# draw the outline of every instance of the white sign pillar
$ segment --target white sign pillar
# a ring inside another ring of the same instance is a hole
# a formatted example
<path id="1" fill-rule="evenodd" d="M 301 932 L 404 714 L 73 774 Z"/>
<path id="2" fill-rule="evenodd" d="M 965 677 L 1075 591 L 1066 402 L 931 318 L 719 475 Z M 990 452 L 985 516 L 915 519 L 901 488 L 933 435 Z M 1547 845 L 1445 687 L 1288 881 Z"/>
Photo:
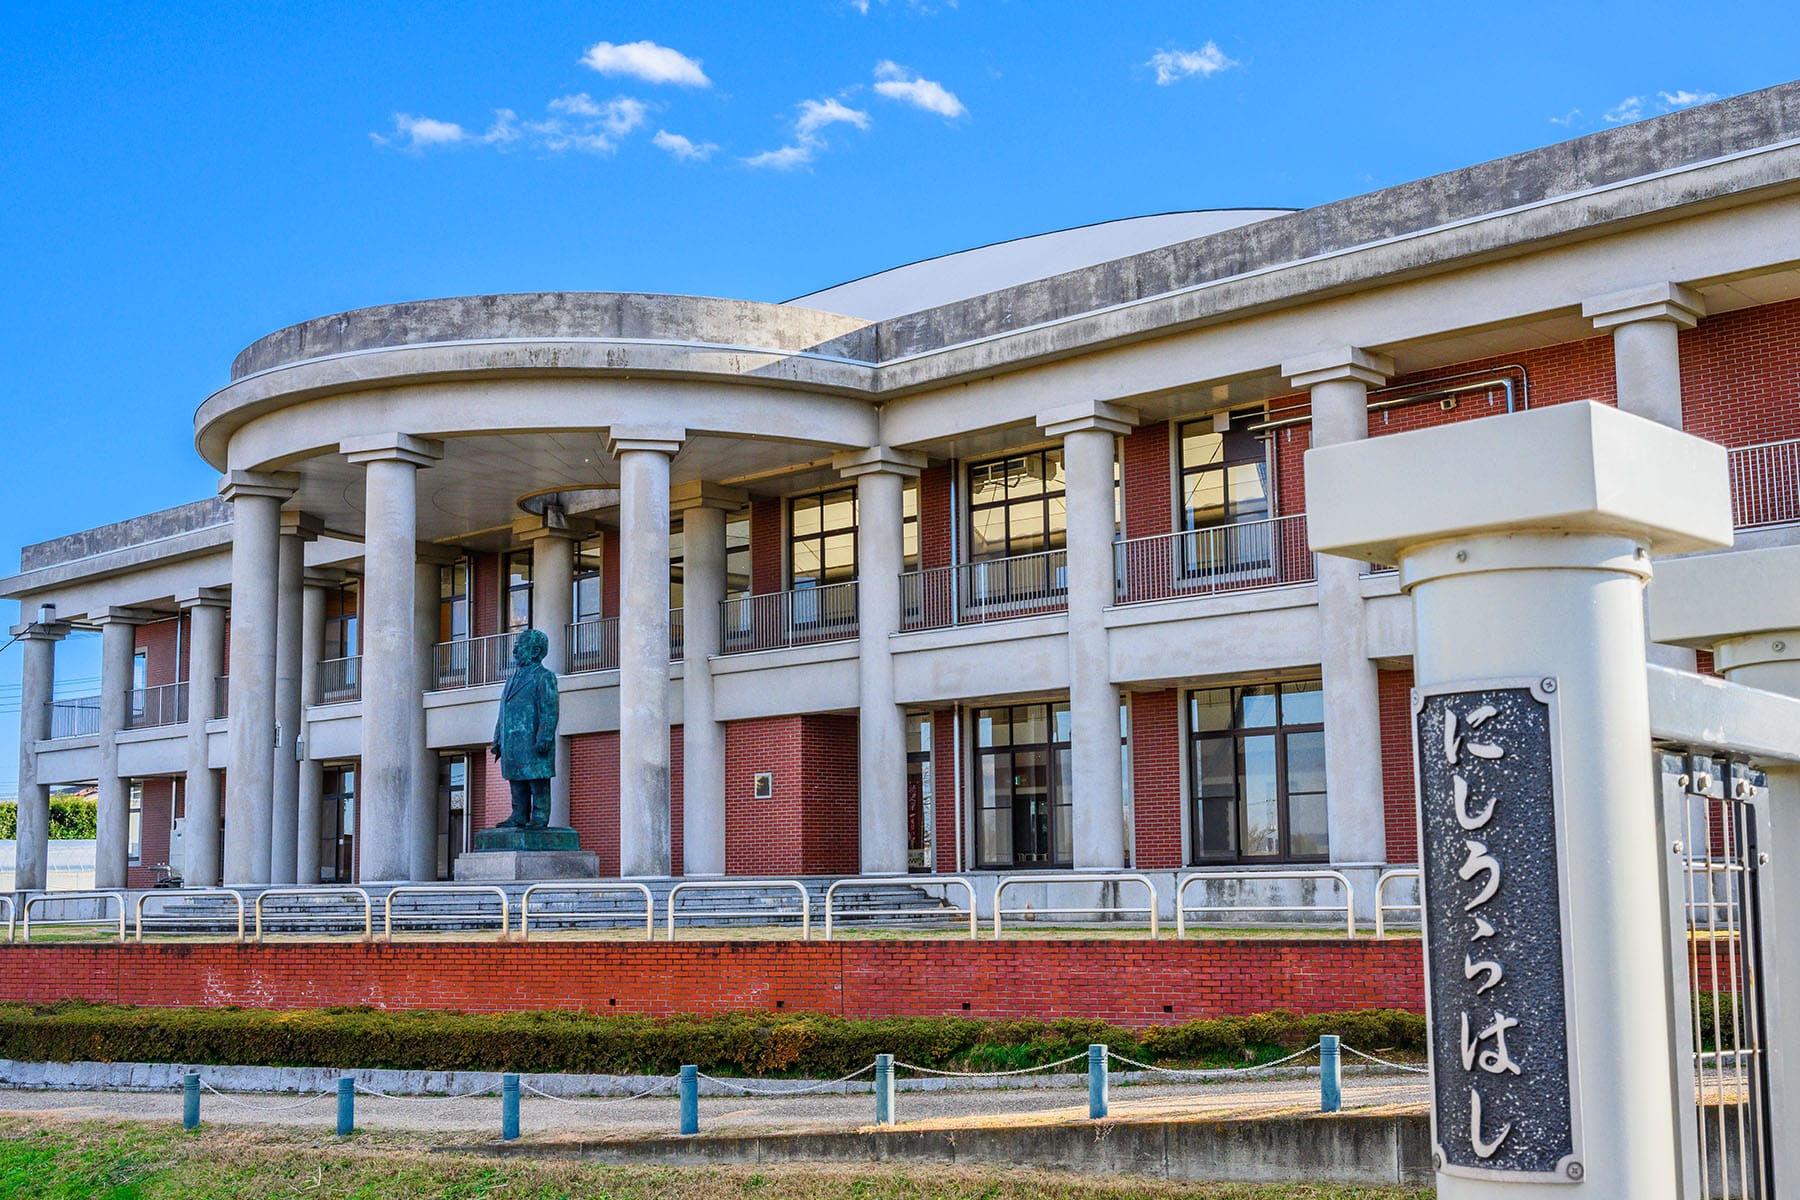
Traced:
<path id="1" fill-rule="evenodd" d="M 1313 548 L 1361 560 L 1396 562 L 1414 605 L 1422 850 L 1439 1196 L 1447 1200 L 1565 1194 L 1573 1182 L 1589 1200 L 1676 1200 L 1675 1088 L 1666 993 L 1665 907 L 1654 815 L 1642 595 L 1652 555 L 1730 544 L 1729 498 L 1723 448 L 1604 406 L 1582 402 L 1309 451 L 1306 457 Z M 1557 940 L 1519 936 L 1532 927 L 1561 931 Z"/>

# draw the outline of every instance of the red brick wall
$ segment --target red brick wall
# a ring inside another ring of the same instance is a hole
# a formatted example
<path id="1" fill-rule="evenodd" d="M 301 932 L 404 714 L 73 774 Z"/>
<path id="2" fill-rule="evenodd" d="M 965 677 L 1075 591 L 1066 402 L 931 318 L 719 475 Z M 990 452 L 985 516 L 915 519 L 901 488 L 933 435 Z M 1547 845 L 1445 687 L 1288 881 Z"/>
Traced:
<path id="1" fill-rule="evenodd" d="M 138 626 L 135 630 L 135 648 L 146 655 L 146 686 L 153 687 L 177 682 L 179 668 L 177 652 L 180 635 L 180 621 L 175 617 Z"/>
<path id="2" fill-rule="evenodd" d="M 932 721 L 935 822 L 935 868 L 938 872 L 951 873 L 958 871 L 956 829 L 960 799 L 956 793 L 956 756 L 955 709 L 945 709 L 932 712 Z"/>
<path id="3" fill-rule="evenodd" d="M 478 553 L 470 556 L 469 582 L 470 620 L 472 635 L 476 637 L 490 636 L 500 631 L 500 554 Z"/>
<path id="4" fill-rule="evenodd" d="M 953 561 L 953 530 L 955 518 L 952 509 L 953 480 L 956 468 L 953 464 L 945 463 L 924 469 L 919 479 L 920 549 L 920 568 L 929 568 L 951 565 Z"/>
<path id="5" fill-rule="evenodd" d="M 1171 472 L 1171 426 L 1167 421 L 1137 428 L 1124 438 L 1121 465 L 1121 482 L 1125 538 L 1145 537 L 1172 532 L 1175 526 L 1174 515 L 1175 502 Z"/>
<path id="6" fill-rule="evenodd" d="M 160 876 L 153 868 L 156 864 L 168 864 L 174 789 L 174 781 L 171 777 L 142 779 L 143 795 L 140 865 L 128 867 L 127 886 L 134 888 L 150 888 Z"/>
<path id="7" fill-rule="evenodd" d="M 782 500 L 776 497 L 755 496 L 751 502 L 751 567 L 752 593 L 759 595 L 782 591 L 787 587 L 783 566 L 784 547 L 783 539 Z"/>
<path id="8" fill-rule="evenodd" d="M 1707 318 L 1680 336 L 1684 428 L 1691 433 L 1732 447 L 1800 436 L 1800 300 L 1740 310 Z"/>
<path id="9" fill-rule="evenodd" d="M 619 835 L 620 808 L 619 759 L 619 732 L 607 731 L 570 737 L 570 820 L 579 837 L 581 848 L 597 853 L 601 877 L 618 876 L 620 860 Z M 682 726 L 673 726 L 670 731 L 671 753 L 671 869 L 676 876 L 682 874 Z M 502 806 L 510 805 L 508 786 L 494 771 L 490 785 L 501 798 Z M 493 810 L 498 814 L 505 811 L 504 807 Z"/>
<path id="10" fill-rule="evenodd" d="M 1415 863 L 1419 859 L 1414 774 L 1411 706 L 1412 670 L 1378 670 L 1378 696 L 1383 774 L 1383 787 L 1387 861 L 1393 863 Z"/>
<path id="11" fill-rule="evenodd" d="M 267 1008 L 357 1006 L 485 1011 L 577 1010 L 657 1015 L 785 1010 L 864 1018 L 949 1015 L 982 1018 L 1076 1017 L 1139 1027 L 1285 1008 L 1305 1013 L 1383 1007 L 1422 1011 L 1422 958 L 1417 940 L 1320 941 L 1257 939 L 1240 941 L 846 942 L 500 943 L 398 943 L 46 945 L 0 945 L 0 1000 L 41 1003 L 64 999 L 146 1006 L 237 1006 Z"/>
<path id="12" fill-rule="evenodd" d="M 617 616 L 620 612 L 620 562 L 621 536 L 617 531 L 606 530 L 602 539 L 601 596 L 602 616 Z"/>
<path id="13" fill-rule="evenodd" d="M 1186 862 L 1181 837 L 1180 741 L 1179 693 L 1175 688 L 1162 691 L 1130 694 L 1130 735 L 1135 833 L 1134 867 L 1141 870 L 1178 868 Z"/>
<path id="14" fill-rule="evenodd" d="M 857 758 L 857 718 L 851 715 L 817 714 L 729 722 L 726 731 L 726 872 L 733 875 L 856 874 L 859 867 Z M 773 797 L 760 800 L 754 797 L 754 775 L 764 771 L 773 773 Z"/>

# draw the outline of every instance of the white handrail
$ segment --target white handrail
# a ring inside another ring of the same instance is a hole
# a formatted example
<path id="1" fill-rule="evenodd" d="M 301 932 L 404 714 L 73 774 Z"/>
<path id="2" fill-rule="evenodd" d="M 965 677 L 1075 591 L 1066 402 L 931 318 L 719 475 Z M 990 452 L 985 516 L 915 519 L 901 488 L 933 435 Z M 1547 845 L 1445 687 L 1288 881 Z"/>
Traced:
<path id="1" fill-rule="evenodd" d="M 718 890 L 792 889 L 799 894 L 803 941 L 810 940 L 810 898 L 803 884 L 792 880 L 741 880 L 723 879 L 684 881 L 671 888 L 666 901 L 667 927 L 667 939 L 673 942 L 676 928 L 676 899 L 684 891 Z M 770 915 L 763 909 L 714 911 L 706 915 L 720 917 L 758 917 Z"/>
<path id="2" fill-rule="evenodd" d="M 243 941 L 245 928 L 245 911 L 242 895 L 235 890 L 224 888 L 183 888 L 179 889 L 161 889 L 142 892 L 135 901 L 133 922 L 135 939 L 139 944 L 143 941 L 146 902 L 152 899 L 177 899 L 228 898 L 233 902 L 236 911 L 237 941 Z M 171 916 L 167 914 L 154 918 L 172 924 L 195 924 L 210 922 L 213 918 L 202 916 Z"/>
<path id="3" fill-rule="evenodd" d="M 372 938 L 372 903 L 366 890 L 360 887 L 346 885 L 325 887 L 278 887 L 265 889 L 256 898 L 254 905 L 254 941 L 260 943 L 263 938 L 263 904 L 270 896 L 309 899 L 335 898 L 339 899 L 352 898 L 360 901 L 363 911 L 364 924 L 363 937 L 366 941 Z M 307 921 L 323 919 L 312 914 L 304 914 L 293 918 Z"/>
<path id="4" fill-rule="evenodd" d="M 10 944 L 14 940 L 16 913 L 13 899 L 10 894 L 0 894 L 0 903 L 4 903 L 6 908 L 7 926 L 6 942 Z"/>
<path id="5" fill-rule="evenodd" d="M 1177 888 L 1176 904 L 1177 938 L 1185 937 L 1185 917 L 1188 912 L 1220 912 L 1244 910 L 1265 912 L 1288 911 L 1344 911 L 1347 938 L 1355 938 L 1354 887 L 1348 878 L 1339 871 L 1319 869 L 1270 871 L 1258 870 L 1228 870 L 1198 871 L 1183 877 Z M 1185 904 L 1185 892 L 1195 881 L 1208 879 L 1241 882 L 1258 882 L 1283 879 L 1300 880 L 1329 880 L 1338 883 L 1345 892 L 1343 904 L 1305 905 L 1295 903 L 1192 906 Z"/>
<path id="6" fill-rule="evenodd" d="M 1374 890 L 1375 922 L 1375 937 L 1379 939 L 1386 936 L 1385 913 L 1390 907 L 1396 911 L 1412 911 L 1423 914 L 1422 900 L 1411 904 L 1388 905 L 1385 900 L 1386 889 L 1389 883 L 1397 879 L 1409 879 L 1418 881 L 1422 878 L 1418 868 L 1396 868 L 1383 873 L 1377 880 Z"/>
<path id="7" fill-rule="evenodd" d="M 551 882 L 534 884 L 526 888 L 520 899 L 520 913 L 519 934 L 521 941 L 528 940 L 529 933 L 530 901 L 533 895 L 547 893 L 589 894 L 612 892 L 634 892 L 642 895 L 645 907 L 644 917 L 647 940 L 654 940 L 655 927 L 654 912 L 654 898 L 647 885 L 628 881 L 565 883 Z M 539 915 L 579 918 L 609 916 L 616 914 L 596 910 L 586 911 L 546 911 Z"/>
<path id="8" fill-rule="evenodd" d="M 829 942 L 832 938 L 834 916 L 832 902 L 838 890 L 846 886 L 865 887 L 918 887 L 924 885 L 958 885 L 965 889 L 968 897 L 967 915 L 970 939 L 976 939 L 979 935 L 975 890 L 968 879 L 933 875 L 921 877 L 917 884 L 901 877 L 849 878 L 835 881 L 827 888 L 824 900 L 825 915 L 824 940 Z M 881 917 L 889 916 L 952 915 L 960 917 L 966 914 L 952 908 L 937 910 L 901 909 L 887 910 L 857 910 L 855 915 Z"/>
<path id="9" fill-rule="evenodd" d="M 127 907 L 125 894 L 119 891 L 97 890 L 68 892 L 41 892 L 28 895 L 23 902 L 22 915 L 22 941 L 29 943 L 33 921 L 31 915 L 33 905 L 72 900 L 111 900 L 118 904 L 117 922 L 119 943 L 127 941 Z M 103 915 L 96 919 L 68 918 L 41 919 L 38 924 L 45 927 L 112 925 Z"/>
<path id="10" fill-rule="evenodd" d="M 1003 895 L 1008 887 L 1026 884 L 1049 884 L 1135 882 L 1147 888 L 1148 906 L 1138 907 L 1118 905 L 1107 907 L 1043 907 L 1033 910 L 1013 910 L 1020 914 L 1027 912 L 1069 914 L 1135 913 L 1147 912 L 1149 916 L 1150 934 L 1152 940 L 1158 936 L 1157 890 L 1154 882 L 1147 875 L 1124 872 L 1087 873 L 1056 872 L 1040 874 L 1010 875 L 997 884 L 994 902 L 994 940 L 1002 937 Z"/>
<path id="11" fill-rule="evenodd" d="M 383 940 L 391 941 L 393 934 L 394 898 L 401 895 L 415 896 L 432 895 L 462 896 L 491 895 L 498 898 L 500 906 L 499 921 L 499 938 L 504 941 L 510 930 L 509 900 L 504 889 L 496 885 L 404 884 L 392 888 L 384 899 L 384 927 Z M 428 912 L 411 914 L 410 919 L 426 923 L 466 920 L 470 914 L 458 911 L 451 913 Z"/>

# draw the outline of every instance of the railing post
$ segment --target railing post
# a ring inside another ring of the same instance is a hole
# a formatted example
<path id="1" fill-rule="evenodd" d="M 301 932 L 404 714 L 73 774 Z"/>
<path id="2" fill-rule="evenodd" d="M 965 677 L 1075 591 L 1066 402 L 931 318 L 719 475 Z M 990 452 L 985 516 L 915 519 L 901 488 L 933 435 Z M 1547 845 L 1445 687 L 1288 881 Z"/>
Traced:
<path id="1" fill-rule="evenodd" d="M 880 1126 L 892 1126 L 895 1122 L 894 1116 L 895 1084 L 893 1071 L 894 1055 L 882 1053 L 875 1057 L 875 1123 Z"/>
<path id="2" fill-rule="evenodd" d="M 1320 1070 L 1321 1090 L 1320 1111 L 1324 1113 L 1335 1113 L 1341 1110 L 1341 1061 L 1340 1040 L 1338 1035 L 1325 1034 L 1320 1037 Z"/>
<path id="3" fill-rule="evenodd" d="M 502 1140 L 509 1141 L 518 1139 L 520 1135 L 520 1076 L 514 1073 L 507 1073 L 502 1076 Z"/>
<path id="4" fill-rule="evenodd" d="M 1090 1119 L 1097 1120 L 1105 1118 L 1108 1114 L 1108 1091 L 1109 1087 L 1108 1072 L 1108 1046 L 1104 1044 L 1091 1044 L 1088 1048 L 1088 1083 Z"/>
<path id="5" fill-rule="evenodd" d="M 185 1074 L 183 1080 L 183 1128 L 190 1131 L 196 1129 L 200 1122 L 200 1078 L 197 1072 L 190 1071 Z"/>
<path id="6" fill-rule="evenodd" d="M 680 1067 L 679 1086 L 679 1131 L 682 1136 L 696 1135 L 699 1131 L 698 1108 L 698 1070 L 696 1065 L 684 1065 Z"/>
<path id="7" fill-rule="evenodd" d="M 336 1132 L 338 1136 L 347 1136 L 353 1133 L 355 1128 L 354 1108 L 355 1080 L 354 1075 L 341 1075 L 337 1083 L 337 1115 Z"/>

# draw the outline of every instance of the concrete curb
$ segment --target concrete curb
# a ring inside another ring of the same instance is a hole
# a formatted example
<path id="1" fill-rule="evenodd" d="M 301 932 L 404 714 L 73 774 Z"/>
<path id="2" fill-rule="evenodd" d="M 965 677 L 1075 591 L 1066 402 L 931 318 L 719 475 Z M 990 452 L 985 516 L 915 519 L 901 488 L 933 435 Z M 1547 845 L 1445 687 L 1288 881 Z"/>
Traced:
<path id="1" fill-rule="evenodd" d="M 336 1068 L 81 1062 L 67 1063 L 24 1062 L 0 1059 L 0 1089 L 61 1091 L 179 1091 L 186 1071 L 197 1071 L 206 1085 L 224 1092 L 305 1095 L 333 1090 L 342 1074 L 354 1074 L 362 1088 L 397 1096 L 455 1096 L 500 1090 L 501 1072 L 372 1070 L 346 1071 Z M 631 1097 L 661 1085 L 667 1098 L 674 1099 L 675 1081 L 672 1077 L 594 1074 L 526 1074 L 521 1075 L 522 1084 L 557 1097 Z M 897 1090 L 908 1092 L 971 1091 L 1086 1087 L 1086 1074 L 1057 1073 L 1048 1075 L 904 1078 L 896 1081 Z M 1164 1082 L 1216 1083 L 1317 1077 L 1317 1067 L 1278 1067 L 1259 1072 L 1203 1071 L 1165 1079 L 1150 1071 L 1113 1072 L 1109 1082 L 1118 1086 Z M 797 1092 L 819 1095 L 870 1094 L 874 1084 L 866 1077 L 839 1083 L 803 1079 L 731 1080 L 758 1093 Z M 699 1094 L 710 1097 L 746 1096 L 740 1089 L 702 1078 Z M 1344 1067 L 1345 1077 L 1399 1075 L 1385 1067 Z"/>

